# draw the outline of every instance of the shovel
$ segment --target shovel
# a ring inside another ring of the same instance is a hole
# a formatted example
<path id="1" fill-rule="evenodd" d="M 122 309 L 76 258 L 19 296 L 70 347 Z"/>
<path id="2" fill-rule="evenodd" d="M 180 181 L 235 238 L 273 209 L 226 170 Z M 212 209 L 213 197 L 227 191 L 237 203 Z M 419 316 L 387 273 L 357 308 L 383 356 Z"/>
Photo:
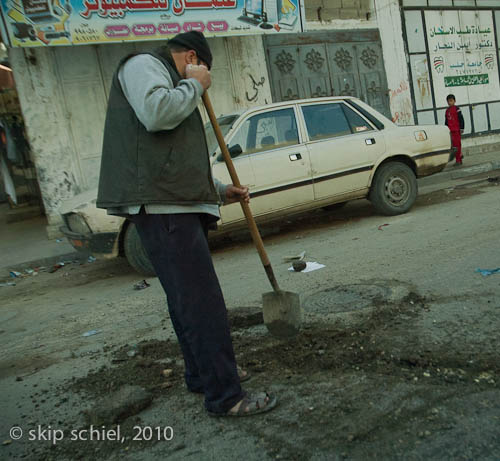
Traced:
<path id="1" fill-rule="evenodd" d="M 264 322 L 270 333 L 275 336 L 283 338 L 292 336 L 298 333 L 301 323 L 302 318 L 299 295 L 295 293 L 281 290 L 276 279 L 270 262 L 268 257 L 260 234 L 250 208 L 249 204 L 242 200 L 240 202 L 253 240 L 273 290 L 263 294 L 263 314 Z M 229 172 L 233 185 L 240 188 L 242 187 L 232 161 L 231 157 L 215 115 L 208 93 L 205 91 L 202 98 L 213 128 L 225 162 Z"/>

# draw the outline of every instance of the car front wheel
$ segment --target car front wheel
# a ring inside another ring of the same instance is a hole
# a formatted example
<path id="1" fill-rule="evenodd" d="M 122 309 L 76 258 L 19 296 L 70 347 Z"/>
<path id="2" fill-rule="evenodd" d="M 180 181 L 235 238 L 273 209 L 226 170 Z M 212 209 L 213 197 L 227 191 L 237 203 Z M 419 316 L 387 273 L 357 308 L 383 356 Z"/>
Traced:
<path id="1" fill-rule="evenodd" d="M 385 215 L 396 215 L 406 213 L 413 205 L 417 197 L 418 187 L 416 177 L 411 168 L 405 164 L 400 162 L 390 162 L 380 166 L 375 175 L 369 194 L 369 198 L 377 211 Z"/>
<path id="2" fill-rule="evenodd" d="M 155 271 L 143 246 L 136 228 L 134 224 L 130 223 L 125 233 L 124 240 L 124 249 L 125 255 L 129 263 L 136 271 L 145 276 L 156 276 Z"/>

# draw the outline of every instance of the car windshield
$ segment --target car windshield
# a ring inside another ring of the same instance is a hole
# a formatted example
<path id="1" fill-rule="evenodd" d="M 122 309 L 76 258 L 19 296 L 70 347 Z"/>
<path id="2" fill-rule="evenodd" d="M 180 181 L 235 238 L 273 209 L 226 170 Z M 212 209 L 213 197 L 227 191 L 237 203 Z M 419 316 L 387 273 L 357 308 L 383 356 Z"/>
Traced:
<path id="1" fill-rule="evenodd" d="M 218 143 L 216 138 L 215 133 L 210 122 L 205 123 L 205 131 L 209 152 L 211 157 L 215 153 L 218 147 Z M 239 116 L 237 115 L 231 115 L 229 116 L 223 116 L 218 118 L 217 120 L 220 126 L 223 136 L 226 136 L 230 130 L 233 124 Z"/>

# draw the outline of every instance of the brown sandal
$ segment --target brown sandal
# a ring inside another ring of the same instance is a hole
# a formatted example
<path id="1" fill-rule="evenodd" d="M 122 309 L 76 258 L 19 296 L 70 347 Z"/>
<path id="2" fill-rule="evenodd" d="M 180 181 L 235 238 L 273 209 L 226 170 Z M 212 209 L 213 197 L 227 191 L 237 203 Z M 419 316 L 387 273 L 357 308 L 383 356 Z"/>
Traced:
<path id="1" fill-rule="evenodd" d="M 210 416 L 250 416 L 269 411 L 276 407 L 277 401 L 276 397 L 266 392 L 259 392 L 261 393 L 248 394 L 244 397 L 237 411 L 232 411 L 230 410 L 225 413 L 220 414 L 216 413 L 208 412 Z"/>

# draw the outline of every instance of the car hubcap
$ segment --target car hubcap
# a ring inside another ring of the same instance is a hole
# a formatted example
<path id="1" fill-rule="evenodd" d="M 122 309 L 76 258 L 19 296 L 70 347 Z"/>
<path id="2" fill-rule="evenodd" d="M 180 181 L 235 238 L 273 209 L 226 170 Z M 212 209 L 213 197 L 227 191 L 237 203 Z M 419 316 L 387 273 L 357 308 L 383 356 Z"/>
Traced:
<path id="1" fill-rule="evenodd" d="M 394 205 L 399 206 L 403 205 L 407 200 L 409 195 L 410 189 L 408 182 L 403 178 L 399 176 L 392 176 L 386 181 L 385 188 L 386 197 L 390 203 Z"/>

